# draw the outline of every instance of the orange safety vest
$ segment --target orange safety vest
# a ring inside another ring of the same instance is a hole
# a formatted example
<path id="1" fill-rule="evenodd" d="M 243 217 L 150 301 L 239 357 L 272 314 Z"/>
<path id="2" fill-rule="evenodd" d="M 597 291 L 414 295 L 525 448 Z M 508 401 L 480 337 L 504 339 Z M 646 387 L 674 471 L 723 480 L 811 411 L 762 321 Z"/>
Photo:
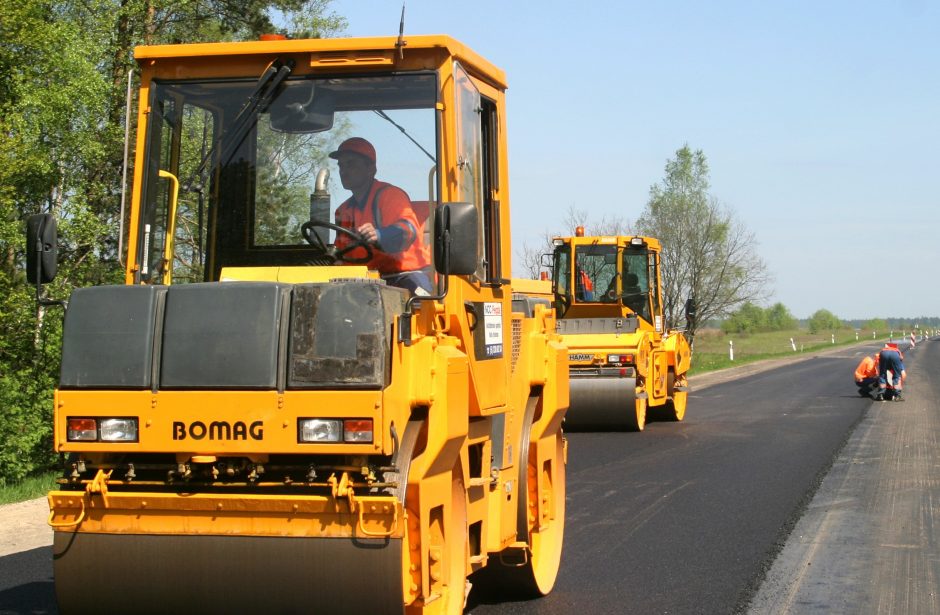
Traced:
<path id="1" fill-rule="evenodd" d="M 423 237 L 424 223 L 419 221 L 407 194 L 397 186 L 374 180 L 364 204 L 359 204 L 352 196 L 338 207 L 335 213 L 336 224 L 353 230 L 365 223 L 371 223 L 380 233 L 380 242 L 388 249 L 387 238 L 393 234 L 401 239 L 398 251 L 385 252 L 380 248 L 373 247 L 373 257 L 366 265 L 371 269 L 377 270 L 384 275 L 419 270 L 430 265 L 430 254 Z M 353 242 L 347 236 L 336 234 L 336 248 L 342 248 Z M 365 256 L 361 247 L 348 253 L 351 258 Z"/>
<path id="2" fill-rule="evenodd" d="M 593 283 L 591 279 L 583 270 L 579 270 L 580 279 L 582 290 L 589 292 L 593 292 Z"/>
<path id="3" fill-rule="evenodd" d="M 856 381 L 860 381 L 867 378 L 876 377 L 878 374 L 878 357 L 866 356 L 862 360 L 856 369 L 854 375 Z"/>

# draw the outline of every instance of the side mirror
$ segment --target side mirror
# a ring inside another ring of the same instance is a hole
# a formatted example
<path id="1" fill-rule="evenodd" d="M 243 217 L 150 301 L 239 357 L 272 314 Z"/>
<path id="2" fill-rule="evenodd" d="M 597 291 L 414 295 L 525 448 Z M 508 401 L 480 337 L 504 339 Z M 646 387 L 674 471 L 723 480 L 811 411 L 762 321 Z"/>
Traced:
<path id="1" fill-rule="evenodd" d="M 686 320 L 690 322 L 694 322 L 697 314 L 697 306 L 694 297 L 689 297 L 685 304 L 685 314 Z"/>
<path id="2" fill-rule="evenodd" d="M 51 282 L 55 278 L 57 271 L 57 226 L 55 218 L 52 214 L 35 214 L 27 218 L 26 243 L 27 259 L 27 279 L 31 284 L 39 285 Z"/>
<path id="3" fill-rule="evenodd" d="M 478 213 L 474 203 L 444 203 L 438 208 L 434 220 L 434 233 L 435 265 L 438 272 L 444 275 L 470 275 L 476 271 L 480 263 L 478 228 Z"/>
<path id="4" fill-rule="evenodd" d="M 544 253 L 539 255 L 539 265 L 543 268 L 547 269 L 550 271 L 554 270 L 554 253 Z"/>

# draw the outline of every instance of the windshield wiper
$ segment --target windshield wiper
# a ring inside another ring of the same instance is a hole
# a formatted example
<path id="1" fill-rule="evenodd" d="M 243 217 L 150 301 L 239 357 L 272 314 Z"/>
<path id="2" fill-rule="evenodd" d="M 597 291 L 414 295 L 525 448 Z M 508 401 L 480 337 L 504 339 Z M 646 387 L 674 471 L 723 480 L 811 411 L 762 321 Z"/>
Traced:
<path id="1" fill-rule="evenodd" d="M 410 140 L 424 153 L 428 156 L 432 163 L 436 164 L 435 158 L 411 136 L 406 130 L 406 129 L 397 123 L 392 119 L 382 110 L 372 110 L 378 115 L 390 123 L 397 128 Z"/>
<path id="2" fill-rule="evenodd" d="M 253 90 L 233 120 L 231 126 L 203 157 L 186 187 L 187 191 L 192 190 L 194 182 L 201 177 L 203 172 L 217 150 L 221 146 L 220 166 L 227 164 L 245 137 L 252 126 L 256 123 L 257 115 L 264 112 L 277 95 L 279 86 L 291 73 L 295 64 L 294 60 L 282 61 L 278 59 L 271 63 L 264 71 L 257 81 Z M 197 189 L 201 191 L 201 184 Z"/>

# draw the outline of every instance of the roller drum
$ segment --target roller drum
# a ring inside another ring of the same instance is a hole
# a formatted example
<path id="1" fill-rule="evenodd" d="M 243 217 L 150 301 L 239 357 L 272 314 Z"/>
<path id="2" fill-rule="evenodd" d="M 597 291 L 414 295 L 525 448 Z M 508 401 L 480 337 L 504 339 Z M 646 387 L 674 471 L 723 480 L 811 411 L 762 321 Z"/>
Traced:
<path id="1" fill-rule="evenodd" d="M 57 531 L 54 538 L 54 564 L 56 595 L 62 615 L 114 613 L 157 614 L 177 613 L 224 614 L 251 613 L 293 614 L 298 613 L 402 614 L 402 539 L 308 538 L 260 536 L 166 535 L 107 534 Z"/>
<path id="2" fill-rule="evenodd" d="M 572 377 L 570 381 L 570 405 L 565 417 L 564 427 L 566 431 L 588 431 L 627 430 L 636 429 L 636 379 L 617 377 Z"/>

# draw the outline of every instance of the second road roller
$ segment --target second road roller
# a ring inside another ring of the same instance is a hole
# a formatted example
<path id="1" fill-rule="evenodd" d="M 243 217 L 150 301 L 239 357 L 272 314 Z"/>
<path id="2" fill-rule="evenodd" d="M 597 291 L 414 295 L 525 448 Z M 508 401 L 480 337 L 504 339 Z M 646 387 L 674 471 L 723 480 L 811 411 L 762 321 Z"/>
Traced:
<path id="1" fill-rule="evenodd" d="M 558 314 L 557 329 L 568 349 L 570 365 L 570 407 L 566 415 L 565 428 L 569 430 L 643 430 L 648 418 L 681 421 L 685 415 L 689 388 L 687 376 L 691 361 L 690 345 L 681 330 L 667 328 L 662 308 L 660 257 L 662 246 L 658 239 L 641 236 L 585 236 L 583 227 L 577 227 L 574 236 L 553 238 L 551 294 Z"/>

